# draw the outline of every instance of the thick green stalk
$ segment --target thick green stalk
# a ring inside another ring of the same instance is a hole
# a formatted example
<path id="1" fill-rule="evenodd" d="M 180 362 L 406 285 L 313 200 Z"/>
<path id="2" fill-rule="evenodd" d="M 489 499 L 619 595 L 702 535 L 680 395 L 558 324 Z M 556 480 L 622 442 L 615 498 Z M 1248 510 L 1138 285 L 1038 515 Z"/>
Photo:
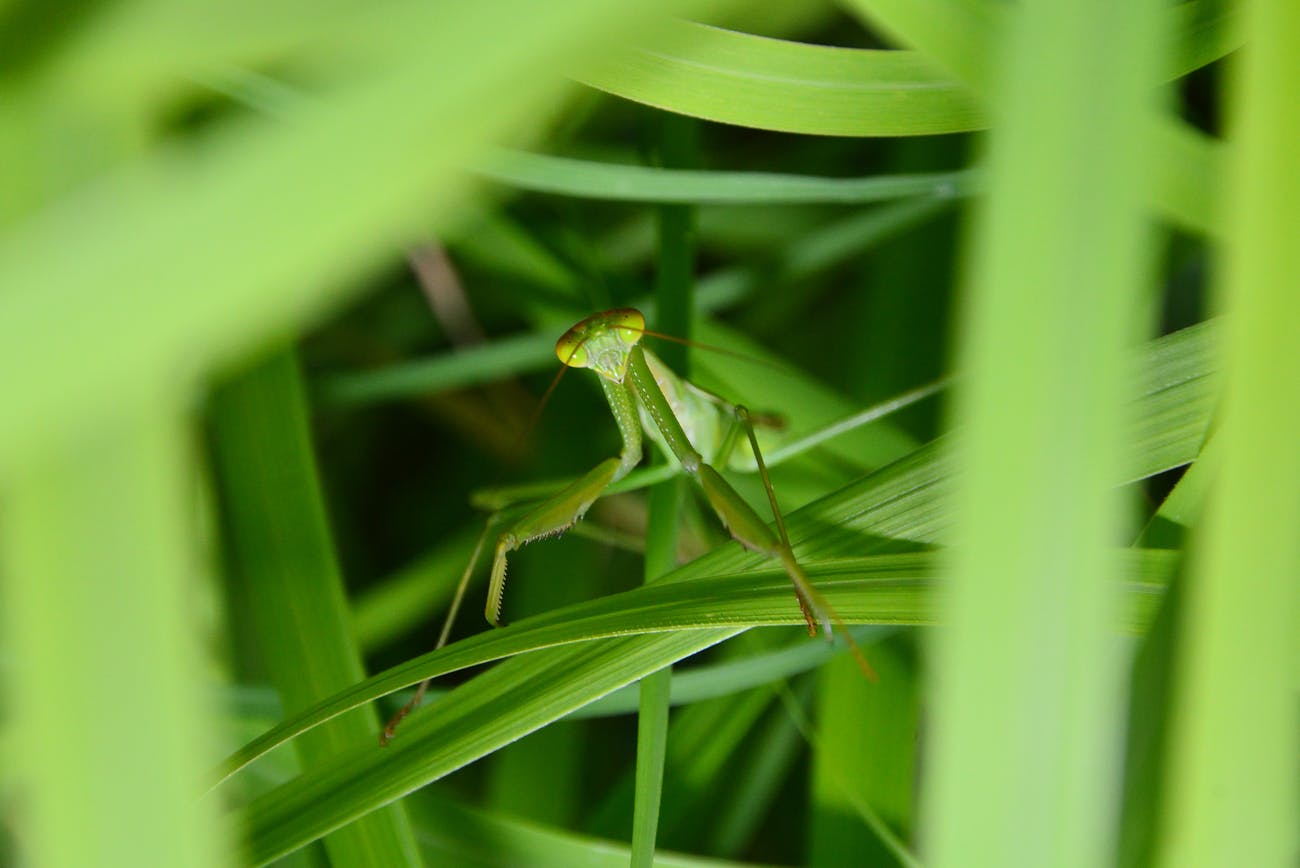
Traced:
<path id="1" fill-rule="evenodd" d="M 965 372 L 955 403 L 958 440 L 951 583 L 934 643 L 936 679 L 933 779 L 926 798 L 929 861 L 942 865 L 1096 866 L 1112 857 L 1124 671 L 1115 632 L 1120 589 L 1113 546 L 1122 541 L 1125 510 L 1115 486 L 1123 478 L 1122 439 L 1128 394 L 1124 352 L 1137 338 L 1151 252 L 1141 214 L 1149 168 L 1144 158 L 1158 43 L 1152 3 L 1036 0 L 1010 9 L 998 74 L 990 91 L 995 119 L 989 142 L 990 192 L 976 223 L 962 361 Z"/>
<path id="2" fill-rule="evenodd" d="M 15 664 L 7 675 L 6 713 L 12 726 L 14 774 L 23 807 L 19 841 L 26 864 L 58 866 L 125 865 L 209 866 L 219 864 L 213 802 L 198 800 L 205 757 L 213 749 L 203 724 L 212 714 L 201 704 L 194 599 L 204 591 L 196 553 L 192 480 L 182 447 L 186 439 L 180 404 L 158 395 L 146 406 L 119 406 L 117 414 L 81 436 L 47 435 L 40 457 L 5 467 L 0 545 L 6 644 Z"/>
<path id="3" fill-rule="evenodd" d="M 632 841 L 632 865 L 646 867 L 653 863 L 660 811 L 667 740 L 672 670 L 668 666 L 642 680 L 638 720 L 637 764 Z M 695 256 L 693 207 L 686 205 L 663 205 L 658 213 L 659 251 L 656 285 L 657 312 L 656 331 L 689 339 L 693 310 Z M 672 571 L 677 565 L 676 555 L 682 483 L 680 479 L 670 479 L 653 487 L 650 495 L 644 579 L 647 584 Z M 671 115 L 660 118 L 659 144 L 662 163 L 675 169 L 689 166 L 696 157 L 696 125 L 691 119 Z M 663 359 L 683 377 L 689 376 L 687 347 L 665 342 Z"/>
<path id="4" fill-rule="evenodd" d="M 1300 572 L 1300 395 L 1300 251 L 1295 232 L 1300 223 L 1300 168 L 1295 151 L 1300 138 L 1300 107 L 1294 90 L 1300 78 L 1300 6 L 1290 0 L 1262 0 L 1247 5 L 1247 41 L 1230 95 L 1235 154 L 1228 197 L 1229 232 L 1219 300 L 1230 311 L 1223 350 L 1226 378 L 1221 430 L 1215 440 L 1222 460 L 1188 584 L 1181 633 L 1187 643 L 1177 669 L 1161 864 L 1172 866 L 1204 864 L 1293 865 L 1300 856 L 1296 681 L 1298 596 L 1296 580 Z"/>

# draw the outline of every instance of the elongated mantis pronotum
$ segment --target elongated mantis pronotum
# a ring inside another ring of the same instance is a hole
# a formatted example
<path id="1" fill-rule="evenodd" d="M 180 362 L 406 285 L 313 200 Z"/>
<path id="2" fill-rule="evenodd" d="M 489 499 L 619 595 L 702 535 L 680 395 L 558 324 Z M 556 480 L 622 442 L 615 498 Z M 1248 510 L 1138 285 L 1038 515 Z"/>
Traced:
<path id="1" fill-rule="evenodd" d="M 622 439 L 621 454 L 604 460 L 577 480 L 535 506 L 503 529 L 496 542 L 485 614 L 489 622 L 499 627 L 508 555 L 526 543 L 562 533 L 577 523 L 607 488 L 627 475 L 642 459 L 642 430 L 676 460 L 684 471 L 697 481 L 709 505 L 733 538 L 746 547 L 777 560 L 789 576 L 810 635 L 815 636 L 820 628 L 831 639 L 833 612 L 817 592 L 794 555 L 748 410 L 699 388 L 676 375 L 640 342 L 647 332 L 643 315 L 632 307 L 596 313 L 573 326 L 556 343 L 556 355 L 569 368 L 589 368 L 597 374 Z M 749 441 L 775 520 L 775 532 L 714 468 L 727 466 L 743 433 Z M 492 524 L 491 519 L 470 560 L 436 647 L 446 643 L 464 586 L 472 572 Z M 421 684 L 412 699 L 386 726 L 380 742 L 386 744 L 403 718 L 421 702 L 429 684 Z M 862 668 L 871 674 L 859 651 L 853 647 Z"/>

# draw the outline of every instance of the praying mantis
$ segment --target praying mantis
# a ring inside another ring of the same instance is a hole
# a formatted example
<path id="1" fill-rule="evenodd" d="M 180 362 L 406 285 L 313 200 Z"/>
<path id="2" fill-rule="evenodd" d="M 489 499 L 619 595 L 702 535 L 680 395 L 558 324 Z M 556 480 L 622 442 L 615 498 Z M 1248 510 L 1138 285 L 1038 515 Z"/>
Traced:
<path id="1" fill-rule="evenodd" d="M 833 611 L 813 586 L 793 552 L 748 410 L 700 388 L 673 373 L 641 340 L 648 333 L 642 313 L 634 308 L 619 308 L 593 314 L 570 328 L 556 343 L 556 355 L 565 367 L 591 369 L 597 376 L 621 436 L 620 454 L 603 460 L 585 474 L 508 524 L 496 540 L 485 612 L 488 622 L 500 627 L 508 556 L 524 544 L 560 534 L 575 525 L 608 488 L 631 472 L 642 460 L 643 432 L 679 463 L 683 471 L 695 479 L 711 508 L 732 537 L 746 547 L 778 561 L 790 579 L 810 636 L 821 630 L 831 640 Z M 748 440 L 775 519 L 774 531 L 717 471 L 734 457 L 742 433 Z M 438 648 L 446 644 L 463 589 L 479 558 L 484 542 L 480 537 L 439 637 Z M 387 745 L 400 721 L 421 702 L 430 682 L 421 683 L 411 701 L 391 719 L 380 738 Z M 869 676 L 870 668 L 849 639 L 860 665 Z"/>

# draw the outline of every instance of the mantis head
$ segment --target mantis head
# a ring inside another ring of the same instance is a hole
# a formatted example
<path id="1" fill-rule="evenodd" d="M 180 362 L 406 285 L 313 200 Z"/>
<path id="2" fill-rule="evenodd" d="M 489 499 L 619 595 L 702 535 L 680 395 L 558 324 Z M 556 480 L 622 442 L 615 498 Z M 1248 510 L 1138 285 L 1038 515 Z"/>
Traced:
<path id="1" fill-rule="evenodd" d="M 645 317 L 637 310 L 630 308 L 619 308 L 591 315 L 570 328 L 556 343 L 556 354 L 560 361 L 569 367 L 588 368 L 615 382 L 622 382 L 627 369 L 629 352 L 641 339 L 645 331 Z"/>

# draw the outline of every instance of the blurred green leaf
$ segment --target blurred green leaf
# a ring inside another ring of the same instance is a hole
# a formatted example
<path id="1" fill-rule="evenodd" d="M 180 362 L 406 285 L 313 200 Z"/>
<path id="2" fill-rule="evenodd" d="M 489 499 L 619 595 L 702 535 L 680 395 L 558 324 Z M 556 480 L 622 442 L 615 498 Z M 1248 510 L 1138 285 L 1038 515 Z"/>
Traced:
<path id="1" fill-rule="evenodd" d="M 428 219 L 448 216 L 467 184 L 460 167 L 483 141 L 517 131 L 524 122 L 540 117 L 559 85 L 546 71 L 590 45 L 591 38 L 629 20 L 636 7 L 577 0 L 540 6 L 499 0 L 456 9 L 414 2 L 374 7 L 356 26 L 366 52 L 392 60 L 376 71 L 332 84 L 286 117 L 231 120 L 192 145 L 159 148 L 64 196 L 8 231 L 0 243 L 0 284 L 11 288 L 0 297 L 0 361 L 40 368 L 42 376 L 15 381 L 9 395 L 11 412 L 0 427 L 0 462 L 17 463 L 49 427 L 82 427 L 110 414 L 116 401 L 186 388 L 194 376 L 297 326 L 314 321 L 357 289 L 355 281 L 392 256 Z M 19 104 L 58 98 L 34 82 Z M 27 159 L 9 164 L 6 177 L 22 171 Z M 75 240 L 77 256 L 63 255 Z"/>
<path id="2" fill-rule="evenodd" d="M 23 862 L 52 865 L 137 864 L 219 865 L 222 849 L 214 805 L 197 804 L 193 795 L 212 747 L 202 726 L 212 710 L 200 700 L 200 633 L 189 621 L 205 589 L 184 541 L 191 506 L 185 484 L 190 472 L 178 405 L 119 406 L 117 416 L 80 440 L 67 432 L 47 432 L 47 453 L 3 474 L 4 521 L 0 521 L 0 571 L 3 575 L 4 649 L 13 660 L 4 673 L 7 758 L 5 789 L 23 804 L 22 816 L 10 815 Z"/>
<path id="3" fill-rule="evenodd" d="M 1300 321 L 1300 249 L 1294 229 L 1300 224 L 1300 181 L 1294 144 L 1300 139 L 1300 107 L 1293 85 L 1300 77 L 1300 4 L 1277 2 L 1243 5 L 1245 44 L 1225 99 L 1234 136 L 1224 210 L 1227 228 L 1217 298 L 1227 312 L 1222 343 L 1225 386 L 1221 425 L 1215 436 L 1217 478 L 1194 546 L 1176 635 L 1188 643 L 1179 649 L 1169 713 L 1170 745 L 1163 784 L 1165 805 L 1156 852 L 1157 864 L 1214 863 L 1287 864 L 1300 855 L 1300 776 L 1296 775 L 1297 737 L 1300 727 L 1296 698 L 1300 557 L 1300 451 L 1300 346 L 1294 325 Z"/>
<path id="4" fill-rule="evenodd" d="M 528 152 L 501 150 L 493 153 L 477 170 L 487 178 L 519 189 L 587 198 L 701 204 L 756 203 L 862 203 L 910 197 L 959 197 L 979 191 L 979 174 L 972 170 L 912 175 L 842 178 L 696 170 L 610 164 Z"/>
<path id="5" fill-rule="evenodd" d="M 1096 866 L 1111 857 L 1116 817 L 1110 806 L 1115 748 L 1122 732 L 1121 688 L 1126 672 L 1112 626 L 1122 593 L 1112 546 L 1132 536 L 1125 526 L 1130 509 L 1113 484 L 1130 460 L 1127 424 L 1136 385 L 1123 357 L 1141 340 L 1155 257 L 1143 211 L 1144 186 L 1156 161 L 1147 136 L 1161 109 L 1151 88 L 1161 67 L 1156 1 L 1101 5 L 1067 1 L 1009 7 L 983 69 L 993 124 L 987 143 L 991 195 L 981 202 L 971 223 L 965 320 L 957 364 L 964 374 L 954 393 L 953 528 L 940 610 L 948 628 L 930 637 L 937 689 L 931 781 L 922 809 L 929 851 L 936 864 Z M 1095 47 L 1104 39 L 1108 48 L 1101 64 Z"/>

